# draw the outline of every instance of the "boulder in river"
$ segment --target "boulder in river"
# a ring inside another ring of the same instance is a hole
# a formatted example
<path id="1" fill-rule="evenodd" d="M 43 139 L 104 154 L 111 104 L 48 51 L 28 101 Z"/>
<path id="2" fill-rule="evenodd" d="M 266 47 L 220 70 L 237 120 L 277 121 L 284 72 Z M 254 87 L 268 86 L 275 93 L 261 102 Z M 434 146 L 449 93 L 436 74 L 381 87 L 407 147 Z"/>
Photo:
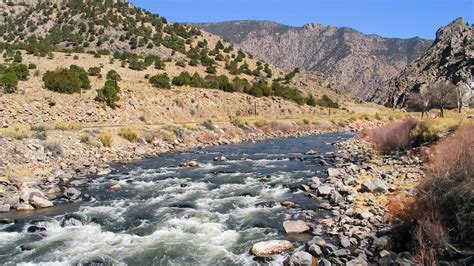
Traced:
<path id="1" fill-rule="evenodd" d="M 300 251 L 296 252 L 290 256 L 284 261 L 284 265 L 287 266 L 315 266 L 319 265 L 317 259 L 310 254 L 304 251 Z"/>
<path id="2" fill-rule="evenodd" d="M 331 186 L 326 185 L 322 185 L 317 188 L 318 194 L 318 195 L 323 196 L 329 195 L 333 189 Z"/>
<path id="3" fill-rule="evenodd" d="M 218 162 L 223 162 L 227 161 L 227 158 L 224 156 L 219 156 L 217 157 L 216 157 L 212 160 Z"/>
<path id="4" fill-rule="evenodd" d="M 178 164 L 178 167 L 188 167 L 192 168 L 199 167 L 199 164 L 195 161 L 189 161 L 187 162 L 186 162 Z"/>
<path id="5" fill-rule="evenodd" d="M 16 206 L 16 210 L 19 211 L 25 211 L 34 210 L 34 207 L 29 204 L 19 204 Z"/>
<path id="6" fill-rule="evenodd" d="M 294 207 L 296 204 L 294 202 L 286 200 L 287 201 L 282 201 L 280 204 L 285 207 L 290 208 Z"/>
<path id="7" fill-rule="evenodd" d="M 74 200 L 78 199 L 81 194 L 81 193 L 78 189 L 74 188 L 69 188 L 65 190 L 64 195 L 66 197 L 69 199 L 74 201 Z"/>
<path id="8" fill-rule="evenodd" d="M 253 245 L 251 249 L 251 253 L 256 256 L 259 257 L 263 258 L 271 256 L 271 255 L 281 253 L 294 247 L 292 243 L 286 240 L 271 240 L 269 241 L 259 242 Z"/>
<path id="9" fill-rule="evenodd" d="M 8 213 L 10 210 L 10 205 L 8 204 L 2 204 L 4 205 L 0 205 L 0 213 Z"/>
<path id="10" fill-rule="evenodd" d="M 112 191 L 116 191 L 121 189 L 122 188 L 120 184 L 115 184 L 111 186 L 110 186 L 109 190 Z"/>
<path id="11" fill-rule="evenodd" d="M 314 155 L 318 153 L 316 151 L 311 149 L 312 150 L 307 151 L 306 154 L 307 155 Z"/>
<path id="12" fill-rule="evenodd" d="M 53 203 L 47 199 L 34 195 L 31 199 L 31 203 L 34 207 L 39 208 L 46 208 L 53 207 Z"/>
<path id="13" fill-rule="evenodd" d="M 297 234 L 306 232 L 310 230 L 309 226 L 303 221 L 301 220 L 296 220 L 294 221 L 285 221 L 283 222 L 283 226 L 287 234 Z"/>

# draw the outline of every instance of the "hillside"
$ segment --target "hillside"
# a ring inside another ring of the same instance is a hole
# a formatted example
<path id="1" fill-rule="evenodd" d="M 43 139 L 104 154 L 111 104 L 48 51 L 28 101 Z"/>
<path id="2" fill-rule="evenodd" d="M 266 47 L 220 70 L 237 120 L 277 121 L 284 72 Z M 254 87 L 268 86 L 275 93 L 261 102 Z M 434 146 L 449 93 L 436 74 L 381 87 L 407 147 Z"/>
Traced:
<path id="1" fill-rule="evenodd" d="M 120 67 L 127 67 L 133 71 L 142 71 L 153 65 L 160 75 L 166 73 L 170 80 L 177 78 L 184 82 L 174 81 L 172 85 L 219 89 L 228 92 L 241 92 L 255 96 L 277 96 L 305 104 L 307 96 L 329 94 L 341 91 L 323 76 L 313 76 L 308 78 L 296 72 L 292 73 L 285 72 L 272 65 L 259 60 L 213 35 L 189 26 L 168 22 L 165 18 L 134 6 L 126 1 L 85 1 L 22 1 L 0 5 L 5 22 L 0 26 L 1 49 L 5 51 L 5 57 L 13 60 L 14 51 L 19 50 L 25 51 L 29 55 L 52 58 L 53 52 L 74 53 L 89 53 L 98 58 L 102 56 L 109 57 L 110 61 L 120 60 Z M 148 73 L 147 77 L 151 77 L 153 73 Z M 196 72 L 194 79 L 190 77 Z"/>
<path id="2" fill-rule="evenodd" d="M 341 28 L 330 26 L 325 26 L 311 23 L 301 27 L 292 27 L 268 21 L 235 21 L 231 22 L 194 24 L 199 28 L 220 36 L 225 39 L 235 43 L 246 51 L 281 68 L 288 70 L 296 67 L 308 71 L 317 71 L 334 80 L 364 101 L 375 91 L 379 89 L 385 81 L 397 75 L 409 63 L 426 51 L 431 46 L 431 41 L 419 38 L 405 39 L 385 38 L 375 35 L 366 35 L 349 28 Z"/>
<path id="3" fill-rule="evenodd" d="M 385 104 L 398 107 L 407 107 L 407 99 L 410 93 L 419 93 L 421 88 L 436 82 L 447 80 L 457 85 L 464 83 L 469 85 L 472 79 L 474 63 L 474 50 L 473 27 L 466 22 L 461 17 L 448 25 L 439 29 L 436 35 L 436 39 L 431 47 L 421 56 L 406 67 L 399 76 L 392 78 L 387 84 L 383 90 L 376 91 L 372 100 L 381 104 Z"/>

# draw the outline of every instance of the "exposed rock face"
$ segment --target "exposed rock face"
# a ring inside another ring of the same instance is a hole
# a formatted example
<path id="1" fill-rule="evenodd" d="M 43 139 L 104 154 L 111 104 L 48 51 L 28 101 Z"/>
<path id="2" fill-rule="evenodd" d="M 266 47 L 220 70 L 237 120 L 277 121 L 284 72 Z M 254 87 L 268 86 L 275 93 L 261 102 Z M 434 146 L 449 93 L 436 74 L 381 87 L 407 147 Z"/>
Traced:
<path id="1" fill-rule="evenodd" d="M 375 35 L 366 35 L 349 28 L 342 28 L 313 24 L 308 24 L 300 28 L 287 26 L 267 21 L 237 21 L 233 22 L 195 24 L 197 27 L 220 36 L 241 46 L 244 50 L 280 67 L 288 70 L 298 67 L 303 70 L 320 72 L 331 78 L 351 91 L 361 99 L 365 99 L 381 86 L 386 80 L 397 75 L 406 65 L 426 51 L 431 46 L 431 41 L 418 38 L 406 39 L 385 38 Z"/>
<path id="2" fill-rule="evenodd" d="M 437 30 L 436 39 L 431 48 L 419 58 L 406 67 L 399 76 L 392 79 L 388 82 L 386 89 L 376 91 L 372 98 L 376 102 L 383 104 L 392 105 L 398 107 L 407 107 L 407 96 L 411 93 L 419 93 L 421 88 L 425 86 L 439 81 L 448 80 L 459 86 L 463 83 L 469 86 L 474 64 L 474 52 L 473 27 L 467 23 L 462 18 L 458 18 L 450 24 Z"/>

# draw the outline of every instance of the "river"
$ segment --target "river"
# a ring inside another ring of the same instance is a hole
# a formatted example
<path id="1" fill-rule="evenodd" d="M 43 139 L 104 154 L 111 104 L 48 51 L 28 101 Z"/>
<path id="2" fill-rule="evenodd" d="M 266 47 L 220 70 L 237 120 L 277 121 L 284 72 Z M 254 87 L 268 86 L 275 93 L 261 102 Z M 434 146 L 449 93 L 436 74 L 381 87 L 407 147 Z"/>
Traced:
<path id="1" fill-rule="evenodd" d="M 285 139 L 212 147 L 179 153 L 166 153 L 154 158 L 123 165 L 117 165 L 111 174 L 101 177 L 94 177 L 85 192 L 93 197 L 93 201 L 59 205 L 50 209 L 24 213 L 15 213 L 1 216 L 15 219 L 14 223 L 0 225 L 0 265 L 30 264 L 59 265 L 254 265 L 260 264 L 248 251 L 255 242 L 273 239 L 286 239 L 302 244 L 311 235 L 287 236 L 282 227 L 283 220 L 297 218 L 307 209 L 316 209 L 318 202 L 297 191 L 300 186 L 314 176 L 325 177 L 327 168 L 332 164 L 333 143 L 351 137 L 347 134 L 326 134 L 316 136 Z M 198 161 L 200 168 L 183 168 L 176 165 L 191 160 Z M 296 203 L 296 208 L 285 208 L 279 203 L 287 199 Z M 280 264 L 283 256 L 275 256 L 270 263 Z M 116 191 L 110 191 L 111 184 L 120 184 L 122 188 Z M 227 161 L 214 161 L 215 157 L 225 156 Z M 306 155 L 307 150 L 314 150 L 318 154 Z M 321 165 L 320 159 L 325 159 L 329 166 Z M 327 214 L 320 210 L 321 216 Z"/>

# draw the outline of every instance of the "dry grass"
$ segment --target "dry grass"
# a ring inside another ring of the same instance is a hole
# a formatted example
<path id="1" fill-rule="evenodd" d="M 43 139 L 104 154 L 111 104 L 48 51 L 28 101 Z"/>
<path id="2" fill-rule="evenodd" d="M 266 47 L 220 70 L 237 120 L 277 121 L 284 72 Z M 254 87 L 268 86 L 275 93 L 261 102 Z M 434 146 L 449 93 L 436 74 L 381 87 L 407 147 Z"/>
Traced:
<path id="1" fill-rule="evenodd" d="M 111 132 L 103 132 L 97 137 L 100 142 L 101 142 L 104 147 L 111 147 L 113 143 L 113 136 Z"/>
<path id="2" fill-rule="evenodd" d="M 119 130 L 118 135 L 123 138 L 131 142 L 135 142 L 138 140 L 139 134 L 137 130 L 133 128 L 129 127 L 124 127 Z"/>
<path id="3" fill-rule="evenodd" d="M 73 122 L 60 122 L 55 125 L 55 129 L 65 131 L 77 130 L 81 128 L 80 127 L 77 123 Z"/>
<path id="4" fill-rule="evenodd" d="M 169 143 L 173 143 L 176 139 L 176 136 L 174 132 L 173 131 L 164 129 L 165 130 L 161 130 L 161 138 L 165 141 Z"/>
<path id="5" fill-rule="evenodd" d="M 204 132 L 199 138 L 200 141 L 206 143 L 210 143 L 218 141 L 219 137 L 217 135 L 211 134 L 207 132 Z"/>
<path id="6" fill-rule="evenodd" d="M 407 222 L 415 221 L 416 223 L 411 235 L 419 244 L 415 258 L 420 263 L 436 263 L 436 257 L 447 245 L 450 240 L 462 246 L 472 247 L 474 243 L 474 193 L 474 135 L 474 123 L 469 123 L 461 126 L 457 131 L 441 140 L 438 144 L 431 148 L 430 159 L 426 172 L 427 176 L 417 187 L 417 191 L 414 200 L 400 216 Z"/>
<path id="7" fill-rule="evenodd" d="M 295 123 L 288 121 L 271 121 L 269 124 L 269 126 L 274 130 L 272 131 L 277 131 L 289 134 L 290 133 L 296 132 L 298 129 L 298 125 Z"/>
<path id="8" fill-rule="evenodd" d="M 415 128 L 418 122 L 416 119 L 410 118 L 400 122 L 394 122 L 386 124 L 384 126 L 377 128 L 364 130 L 360 133 L 360 137 L 369 139 L 374 145 L 377 150 L 381 152 L 386 154 L 395 151 L 399 151 L 407 149 L 411 147 L 411 136 L 410 134 L 411 130 Z"/>
<path id="9" fill-rule="evenodd" d="M 1 137 L 17 139 L 18 140 L 20 140 L 31 137 L 32 136 L 32 132 L 30 128 L 26 126 L 17 126 L 13 127 L 9 127 L 4 129 L 0 129 L 0 135 Z"/>

